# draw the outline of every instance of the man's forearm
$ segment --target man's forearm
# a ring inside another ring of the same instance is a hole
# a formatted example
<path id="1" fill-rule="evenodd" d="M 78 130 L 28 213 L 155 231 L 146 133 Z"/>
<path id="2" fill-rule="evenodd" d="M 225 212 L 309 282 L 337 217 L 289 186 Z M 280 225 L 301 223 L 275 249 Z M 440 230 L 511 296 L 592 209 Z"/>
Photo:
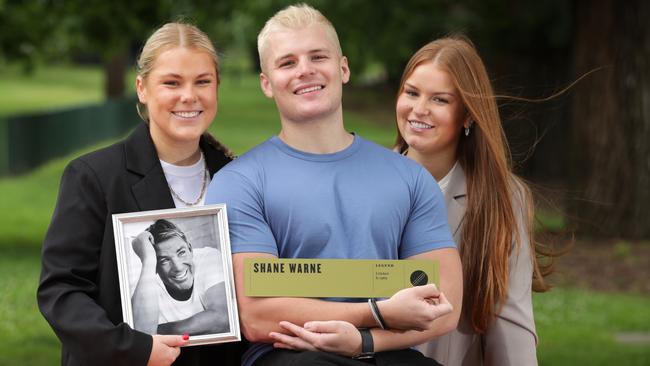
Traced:
<path id="1" fill-rule="evenodd" d="M 141 272 L 132 297 L 134 325 L 134 329 L 150 334 L 155 334 L 158 321 L 159 312 L 158 301 L 158 293 L 156 287 L 156 278 L 155 269 L 149 270 L 150 265 L 144 263 Z"/>
<path id="2" fill-rule="evenodd" d="M 367 303 L 336 302 L 304 298 L 250 298 L 246 297 L 242 304 L 240 300 L 240 317 L 244 334 L 248 340 L 252 341 L 269 343 L 274 341 L 269 336 L 270 332 L 287 333 L 284 329 L 279 326 L 279 321 L 287 321 L 302 326 L 308 321 L 323 320 L 343 320 L 353 324 L 358 327 L 372 327 L 376 325 Z"/>

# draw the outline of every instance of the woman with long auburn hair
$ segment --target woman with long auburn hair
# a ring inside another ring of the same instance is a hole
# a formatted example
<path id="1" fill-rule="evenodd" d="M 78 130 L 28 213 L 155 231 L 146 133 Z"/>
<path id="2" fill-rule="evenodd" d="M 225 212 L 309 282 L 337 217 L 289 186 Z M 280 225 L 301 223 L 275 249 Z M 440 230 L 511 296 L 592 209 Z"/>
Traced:
<path id="1" fill-rule="evenodd" d="M 533 200 L 528 186 L 513 173 L 508 149 L 494 93 L 484 65 L 471 41 L 463 37 L 447 37 L 430 42 L 415 53 L 406 66 L 400 84 L 396 107 L 398 133 L 395 145 L 396 150 L 424 166 L 437 179 L 445 197 L 451 230 L 459 247 L 463 268 L 464 294 L 462 314 L 457 330 L 419 347 L 424 354 L 445 365 L 536 365 L 536 335 L 530 290 L 543 291 L 549 289 L 542 278 L 551 268 L 540 266 L 534 253 L 547 254 L 533 241 Z"/>

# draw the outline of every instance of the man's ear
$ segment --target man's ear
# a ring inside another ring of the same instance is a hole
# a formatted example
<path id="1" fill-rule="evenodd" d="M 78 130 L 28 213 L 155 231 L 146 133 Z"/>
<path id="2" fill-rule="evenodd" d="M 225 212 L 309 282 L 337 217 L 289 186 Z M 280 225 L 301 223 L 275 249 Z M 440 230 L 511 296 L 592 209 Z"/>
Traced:
<path id="1" fill-rule="evenodd" d="M 145 104 L 147 99 L 146 95 L 147 95 L 145 86 L 144 85 L 144 81 L 142 77 L 137 75 L 135 83 L 136 91 L 140 103 Z"/>
<path id="2" fill-rule="evenodd" d="M 343 56 L 341 58 L 340 65 L 341 69 L 342 83 L 345 84 L 349 81 L 350 77 L 350 69 L 348 63 L 347 57 Z"/>
<path id="3" fill-rule="evenodd" d="M 260 85 L 263 92 L 265 96 L 269 98 L 273 98 L 273 92 L 272 87 L 269 80 L 267 76 L 262 72 L 261 74 L 260 72 Z"/>

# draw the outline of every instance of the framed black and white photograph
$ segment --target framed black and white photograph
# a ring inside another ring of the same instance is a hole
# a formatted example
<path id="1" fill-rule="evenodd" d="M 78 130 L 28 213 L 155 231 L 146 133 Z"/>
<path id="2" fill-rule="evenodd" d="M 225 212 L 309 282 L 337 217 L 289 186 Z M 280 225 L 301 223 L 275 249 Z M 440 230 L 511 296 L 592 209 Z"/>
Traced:
<path id="1" fill-rule="evenodd" d="M 137 212 L 113 215 L 114 232 L 124 321 L 135 329 L 150 334 L 190 334 L 189 345 L 196 345 L 236 341 L 241 339 L 234 283 L 226 209 L 224 204 L 198 207 Z"/>

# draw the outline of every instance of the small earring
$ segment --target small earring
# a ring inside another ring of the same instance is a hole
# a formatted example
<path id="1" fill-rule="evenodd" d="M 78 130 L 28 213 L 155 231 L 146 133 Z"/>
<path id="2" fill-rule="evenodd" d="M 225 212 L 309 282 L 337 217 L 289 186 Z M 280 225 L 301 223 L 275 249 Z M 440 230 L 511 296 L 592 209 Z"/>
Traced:
<path id="1" fill-rule="evenodd" d="M 473 121 L 470 121 L 468 125 L 465 129 L 465 136 L 469 136 L 470 132 L 470 128 L 472 127 L 473 123 Z"/>

